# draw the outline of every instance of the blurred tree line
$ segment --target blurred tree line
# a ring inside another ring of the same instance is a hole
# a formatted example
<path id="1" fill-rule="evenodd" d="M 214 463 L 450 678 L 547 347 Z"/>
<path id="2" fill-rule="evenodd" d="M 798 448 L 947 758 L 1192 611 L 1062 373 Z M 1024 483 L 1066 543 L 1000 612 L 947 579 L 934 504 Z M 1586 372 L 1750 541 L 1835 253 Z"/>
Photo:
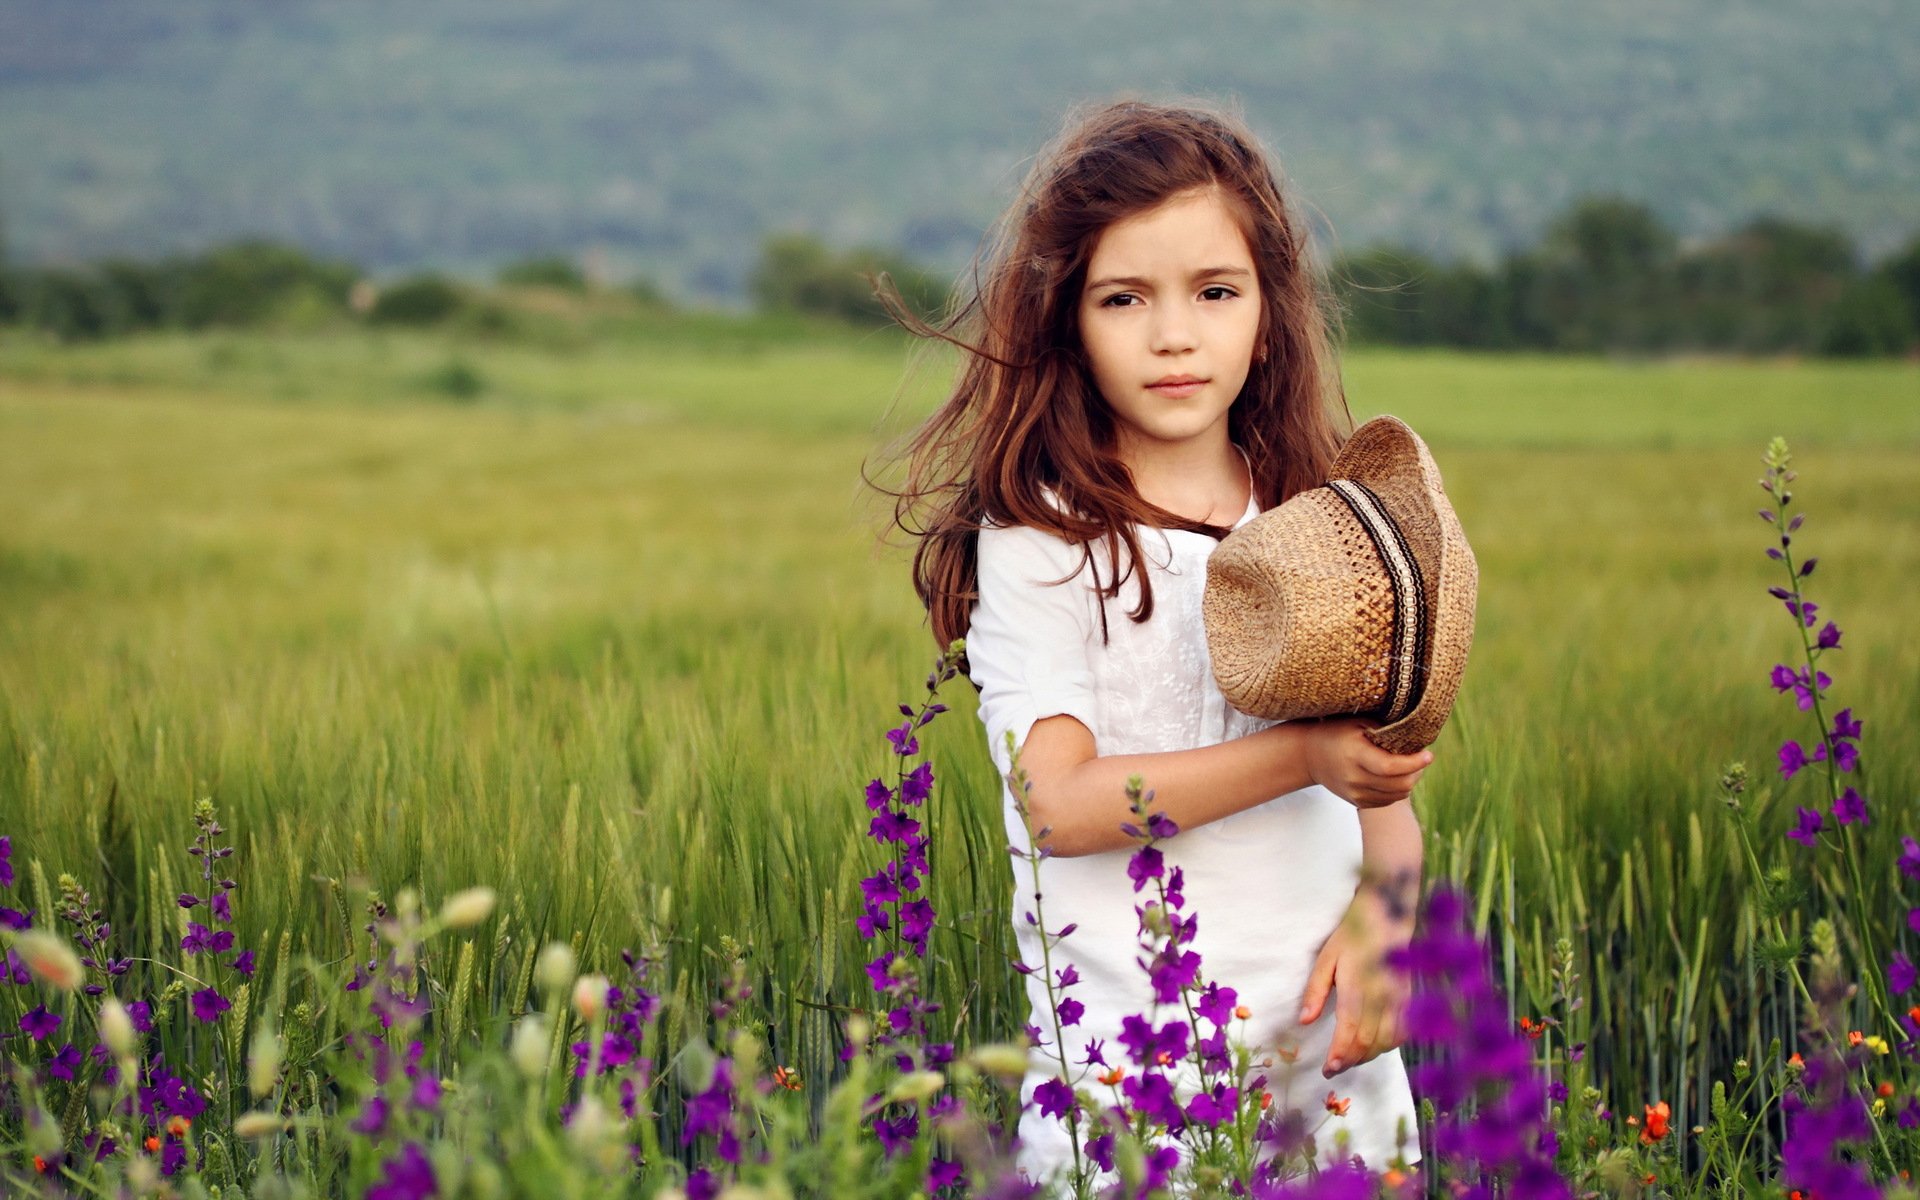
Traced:
<path id="1" fill-rule="evenodd" d="M 1494 267 L 1443 263 L 1388 246 L 1368 249 L 1338 260 L 1329 275 L 1345 305 L 1348 338 L 1357 343 L 1450 346 L 1495 350 L 1787 353 L 1858 356 L 1908 353 L 1920 347 L 1920 234 L 1882 262 L 1863 268 L 1851 240 L 1838 231 L 1764 216 L 1721 238 L 1684 248 L 1647 207 L 1627 199 L 1600 197 L 1582 201 L 1551 225 L 1538 246 L 1509 254 Z"/>
<path id="2" fill-rule="evenodd" d="M 1510 253 L 1494 266 L 1440 262 L 1390 246 L 1366 249 L 1334 262 L 1328 280 L 1346 309 L 1346 334 L 1354 343 L 1577 352 L 1710 351 L 1755 354 L 1889 355 L 1920 350 L 1920 234 L 1882 262 L 1863 267 L 1849 238 L 1833 230 L 1764 217 L 1716 240 L 1684 248 L 1643 204 L 1604 196 L 1583 201 L 1551 225 L 1538 247 Z M 349 263 L 319 259 L 291 246 L 246 240 L 195 255 L 145 261 L 112 258 L 83 268 L 0 266 L 0 326 L 29 327 L 66 339 L 101 338 L 142 330 L 361 320 L 373 324 L 430 325 L 490 311 L 482 289 L 431 272 L 376 284 Z M 893 251 L 870 247 L 836 250 L 808 234 L 786 233 L 768 237 L 746 286 L 758 309 L 878 327 L 890 321 L 870 281 L 885 273 L 914 312 L 933 316 L 946 301 L 949 280 Z M 574 261 L 543 256 L 510 264 L 496 275 L 499 286 L 586 294 L 596 287 Z M 650 308 L 666 307 L 658 290 L 642 280 L 623 289 Z"/>

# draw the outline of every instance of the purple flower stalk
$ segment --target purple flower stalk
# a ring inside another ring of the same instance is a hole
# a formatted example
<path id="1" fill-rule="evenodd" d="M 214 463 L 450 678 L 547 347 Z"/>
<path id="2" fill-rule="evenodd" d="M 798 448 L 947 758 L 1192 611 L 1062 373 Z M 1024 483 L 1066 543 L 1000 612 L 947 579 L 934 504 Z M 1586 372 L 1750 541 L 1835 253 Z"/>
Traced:
<path id="1" fill-rule="evenodd" d="M 894 784 L 875 778 L 865 786 L 865 802 L 870 813 L 868 836 L 889 855 L 878 870 L 861 881 L 862 908 L 855 925 L 863 940 L 886 939 L 887 947 L 865 965 L 881 1011 L 874 1025 L 878 1043 L 891 1051 L 896 1067 L 903 1072 L 939 1067 L 953 1060 L 952 1044 L 929 1042 L 929 1019 L 941 1007 L 922 994 L 919 964 L 926 958 L 937 913 L 921 889 L 931 870 L 929 855 L 932 839 L 915 813 L 923 809 L 932 792 L 934 777 L 932 762 L 923 761 L 909 769 L 906 761 L 921 752 L 917 732 L 948 709 L 937 700 L 938 689 L 958 674 L 963 648 L 956 640 L 938 660 L 927 677 L 924 697 L 918 707 L 902 703 L 898 709 L 905 722 L 885 735 L 898 765 Z M 868 1117 L 889 1158 L 900 1152 L 920 1134 L 919 1102 L 874 1103 Z M 857 1049 L 849 1043 L 842 1055 L 849 1058 Z"/>
<path id="2" fill-rule="evenodd" d="M 1789 515 L 1793 497 L 1789 486 L 1797 478 L 1785 440 L 1777 437 L 1769 443 L 1761 486 L 1773 499 L 1778 511 L 1762 510 L 1760 516 L 1777 530 L 1777 545 L 1768 548 L 1768 555 L 1785 573 L 1785 584 L 1768 588 L 1769 594 L 1782 601 L 1794 621 L 1804 666 L 1775 665 L 1769 679 L 1777 692 L 1793 694 L 1797 709 L 1811 715 L 1818 738 L 1809 748 L 1790 738 L 1779 747 L 1779 770 L 1786 781 L 1813 764 L 1823 764 L 1824 803 L 1817 807 L 1796 806 L 1796 822 L 1785 836 L 1811 849 L 1820 847 L 1824 830 L 1832 828 L 1848 878 L 1845 892 L 1853 908 L 1850 924 L 1863 953 L 1864 988 L 1874 1008 L 1889 1026 L 1897 1024 L 1880 972 L 1876 941 L 1883 917 L 1865 909 L 1867 899 L 1854 827 L 1866 827 L 1872 821 L 1869 800 L 1856 785 L 1842 785 L 1841 777 L 1857 772 L 1860 762 L 1859 742 L 1865 725 L 1848 706 L 1827 720 L 1824 700 L 1834 679 L 1820 667 L 1824 657 L 1841 649 L 1843 631 L 1830 619 L 1813 635 L 1817 607 L 1802 592 L 1816 565 L 1813 557 L 1795 566 L 1793 538 L 1805 519 L 1804 513 Z M 1888 967 L 1890 979 L 1899 977 L 1892 966 Z"/>
<path id="3" fill-rule="evenodd" d="M 1571 1189 L 1555 1170 L 1556 1137 L 1545 1119 L 1546 1084 L 1534 1071 L 1530 1047 L 1507 1021 L 1508 1008 L 1491 975 L 1488 949 L 1472 931 L 1463 896 L 1443 887 L 1427 901 L 1422 932 L 1408 946 L 1389 952 L 1389 962 L 1410 972 L 1414 989 L 1407 1013 L 1409 1044 L 1425 1049 L 1427 1058 L 1410 1072 L 1416 1091 L 1437 1109 L 1433 1138 L 1441 1169 L 1457 1180 L 1515 1195 L 1545 1198 L 1572 1197 Z"/>

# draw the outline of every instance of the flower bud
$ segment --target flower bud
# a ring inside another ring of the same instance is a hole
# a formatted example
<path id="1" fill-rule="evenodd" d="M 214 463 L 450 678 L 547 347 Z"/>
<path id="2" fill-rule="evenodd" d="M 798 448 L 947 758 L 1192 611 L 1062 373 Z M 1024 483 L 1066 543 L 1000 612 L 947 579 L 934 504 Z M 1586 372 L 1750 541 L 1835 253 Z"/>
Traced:
<path id="1" fill-rule="evenodd" d="M 581 976 L 575 983 L 572 995 L 572 1004 L 575 1011 L 584 1021 L 592 1022 L 605 1011 L 610 983 L 605 976 L 596 974 Z"/>
<path id="2" fill-rule="evenodd" d="M 263 1098 L 272 1092 L 278 1081 L 284 1056 L 281 1038 L 265 1023 L 256 1027 L 251 1042 L 247 1064 L 249 1090 L 254 1097 Z"/>
<path id="3" fill-rule="evenodd" d="M 232 1129 L 237 1137 L 250 1140 L 265 1139 L 276 1135 L 284 1129 L 286 1121 L 279 1115 L 272 1112 L 255 1110 L 243 1113 L 235 1118 Z"/>
<path id="4" fill-rule="evenodd" d="M 509 1053 L 516 1068 L 529 1079 L 537 1079 L 546 1074 L 551 1037 L 546 1018 L 542 1014 L 532 1013 L 522 1018 L 515 1027 Z"/>
<path id="5" fill-rule="evenodd" d="M 945 1086 L 945 1076 L 938 1071 L 916 1071 L 903 1076 L 893 1085 L 888 1094 L 889 1100 L 911 1103 L 918 1103 L 929 1099 Z"/>
<path id="6" fill-rule="evenodd" d="M 873 1034 L 873 1025 L 870 1019 L 862 1014 L 855 1014 L 846 1019 L 845 1030 L 849 1042 L 859 1046 L 865 1046 Z"/>
<path id="7" fill-rule="evenodd" d="M 493 888 L 478 886 L 459 891 L 445 901 L 439 918 L 445 927 L 456 930 L 471 928 L 484 922 L 491 914 L 498 898 Z"/>
<path id="8" fill-rule="evenodd" d="M 116 997 L 108 996 L 103 999 L 99 1015 L 99 1027 L 103 1042 L 115 1057 L 124 1058 L 133 1055 L 136 1048 L 136 1032 L 127 1009 Z"/>
<path id="9" fill-rule="evenodd" d="M 995 1043 L 975 1048 L 969 1055 L 971 1062 L 983 1072 L 1010 1081 L 1022 1078 L 1028 1067 L 1028 1053 L 1020 1047 L 1009 1043 Z"/>
<path id="10" fill-rule="evenodd" d="M 549 995 L 557 995 L 565 990 L 573 981 L 577 972 L 576 958 L 570 946 L 561 942 L 548 943 L 542 951 L 536 963 L 535 976 L 542 989 Z"/>
<path id="11" fill-rule="evenodd" d="M 580 1104 L 574 1105 L 574 1114 L 566 1123 L 566 1138 L 576 1149 L 591 1152 L 612 1133 L 612 1118 L 598 1096 L 580 1096 Z"/>
<path id="12" fill-rule="evenodd" d="M 33 974 L 52 987 L 67 991 L 76 989 L 83 980 L 83 969 L 78 957 L 66 941 L 54 934 L 38 929 L 28 929 L 17 936 L 13 947 Z"/>

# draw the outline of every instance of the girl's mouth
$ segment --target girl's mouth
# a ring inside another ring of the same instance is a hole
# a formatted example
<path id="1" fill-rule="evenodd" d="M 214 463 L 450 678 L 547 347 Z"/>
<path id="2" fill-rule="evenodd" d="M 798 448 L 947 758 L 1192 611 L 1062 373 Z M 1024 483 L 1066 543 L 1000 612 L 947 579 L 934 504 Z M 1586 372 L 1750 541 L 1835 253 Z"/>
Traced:
<path id="1" fill-rule="evenodd" d="M 1190 376 L 1176 376 L 1162 379 L 1148 385 L 1149 389 L 1165 397 L 1172 398 L 1183 398 L 1193 395 L 1205 384 L 1205 380 Z"/>

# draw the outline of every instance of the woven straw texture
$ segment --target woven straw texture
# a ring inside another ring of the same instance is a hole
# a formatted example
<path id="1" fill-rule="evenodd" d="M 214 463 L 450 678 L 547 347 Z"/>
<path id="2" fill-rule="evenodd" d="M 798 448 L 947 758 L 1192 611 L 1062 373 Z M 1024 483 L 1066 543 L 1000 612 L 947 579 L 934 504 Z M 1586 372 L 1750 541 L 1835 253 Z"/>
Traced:
<path id="1" fill-rule="evenodd" d="M 1310 490 L 1263 514 L 1226 538 L 1210 557 L 1203 610 L 1214 672 L 1224 698 L 1245 713 L 1276 720 L 1380 713 L 1393 671 L 1395 598 L 1388 570 L 1365 527 L 1331 487 Z M 1378 496 L 1416 561 L 1425 602 L 1427 662 L 1409 664 L 1420 697 L 1403 719 L 1368 731 L 1375 743 L 1395 753 L 1410 753 L 1432 743 L 1451 712 L 1471 644 L 1478 568 L 1427 447 L 1397 418 L 1380 417 L 1361 426 L 1337 456 L 1329 477 L 1356 480 Z"/>

